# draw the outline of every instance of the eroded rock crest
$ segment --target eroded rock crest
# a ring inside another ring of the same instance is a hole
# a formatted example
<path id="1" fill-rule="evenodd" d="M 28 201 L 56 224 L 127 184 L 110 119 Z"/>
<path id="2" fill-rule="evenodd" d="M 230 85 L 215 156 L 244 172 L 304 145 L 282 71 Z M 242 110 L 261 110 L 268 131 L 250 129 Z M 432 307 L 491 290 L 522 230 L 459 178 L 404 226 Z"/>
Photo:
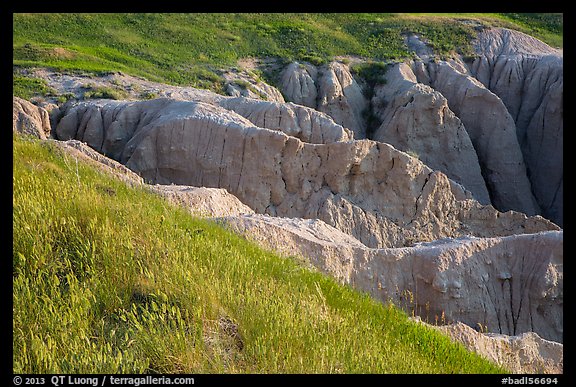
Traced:
<path id="1" fill-rule="evenodd" d="M 17 132 L 34 136 L 43 139 L 50 137 L 51 131 L 50 118 L 48 112 L 44 109 L 35 105 L 30 102 L 18 97 L 13 97 L 13 132 Z"/>
<path id="2" fill-rule="evenodd" d="M 418 82 L 416 76 L 407 64 L 402 63 L 393 66 L 386 73 L 386 84 L 377 86 L 372 99 L 375 113 L 380 116 L 382 123 L 373 135 L 375 140 L 388 143 L 400 150 L 415 153 L 420 160 L 433 169 L 444 172 L 448 177 L 458 182 L 468 189 L 481 204 L 490 204 L 490 197 L 481 173 L 477 155 L 464 126 L 460 120 L 450 109 L 447 101 L 442 94 L 428 86 Z"/>
<path id="3" fill-rule="evenodd" d="M 413 242 L 465 235 L 490 236 L 558 229 L 553 224 L 539 217 L 528 218 L 523 214 L 512 212 L 502 214 L 490 207 L 484 207 L 471 199 L 471 194 L 439 172 L 435 172 L 422 163 L 387 144 L 366 140 L 310 144 L 282 132 L 258 127 L 235 112 L 207 103 L 159 99 L 154 101 L 82 103 L 68 109 L 55 130 L 59 139 L 78 138 L 137 172 L 149 182 L 225 188 L 257 212 L 277 216 L 315 218 L 321 219 L 372 247 L 399 247 Z"/>
<path id="4" fill-rule="evenodd" d="M 354 139 L 361 139 L 366 138 L 366 121 L 365 114 L 370 103 L 364 95 L 362 88 L 354 78 L 347 65 L 337 62 L 332 62 L 324 66 L 316 67 L 310 64 L 300 64 L 294 61 L 283 71 L 280 89 L 289 101 L 307 106 L 328 114 L 335 122 L 354 132 Z"/>

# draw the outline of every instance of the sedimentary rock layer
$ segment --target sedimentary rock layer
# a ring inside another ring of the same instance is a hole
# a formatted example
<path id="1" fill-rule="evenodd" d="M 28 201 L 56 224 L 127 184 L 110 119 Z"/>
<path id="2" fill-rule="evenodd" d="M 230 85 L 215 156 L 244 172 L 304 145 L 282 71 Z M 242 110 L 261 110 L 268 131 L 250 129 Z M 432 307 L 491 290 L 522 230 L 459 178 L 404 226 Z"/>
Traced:
<path id="1" fill-rule="evenodd" d="M 28 101 L 25 100 L 18 97 L 13 97 L 13 131 L 35 136 L 44 139 L 48 138 L 50 136 L 51 130 L 50 120 L 48 112 L 44 109 L 36 106 Z"/>
<path id="2" fill-rule="evenodd" d="M 59 139 L 75 138 L 86 142 L 95 149 L 121 162 L 144 177 L 147 182 L 225 188 L 258 213 L 290 217 L 318 218 L 372 247 L 394 247 L 408 245 L 413 242 L 465 235 L 492 236 L 557 229 L 555 225 L 539 217 L 529 218 L 517 212 L 500 213 L 489 206 L 482 206 L 471 198 L 471 194 L 441 173 L 433 171 L 422 163 L 387 144 L 368 140 L 310 144 L 281 132 L 260 128 L 235 112 L 201 102 L 189 102 L 161 99 L 152 101 L 83 103 L 67 108 L 55 131 Z"/>
<path id="3" fill-rule="evenodd" d="M 386 73 L 386 83 L 376 87 L 372 98 L 374 111 L 383 121 L 374 134 L 374 140 L 388 143 L 400 150 L 415 152 L 419 159 L 433 169 L 444 172 L 451 179 L 461 184 L 473 194 L 475 199 L 484 204 L 490 204 L 490 197 L 481 173 L 477 155 L 464 126 L 458 117 L 451 111 L 445 98 L 431 87 L 418 82 L 411 68 L 405 62 L 392 66 Z"/>
<path id="4" fill-rule="evenodd" d="M 432 323 L 460 321 L 468 325 L 507 335 L 516 335 L 526 332 L 536 332 L 543 338 L 559 342 L 563 341 L 563 232 L 559 231 L 491 238 L 462 237 L 418 244 L 414 247 L 371 249 L 319 220 L 283 219 L 259 215 L 219 218 L 220 222 L 264 245 L 287 254 L 305 257 L 314 267 L 385 302 L 390 301 Z"/>

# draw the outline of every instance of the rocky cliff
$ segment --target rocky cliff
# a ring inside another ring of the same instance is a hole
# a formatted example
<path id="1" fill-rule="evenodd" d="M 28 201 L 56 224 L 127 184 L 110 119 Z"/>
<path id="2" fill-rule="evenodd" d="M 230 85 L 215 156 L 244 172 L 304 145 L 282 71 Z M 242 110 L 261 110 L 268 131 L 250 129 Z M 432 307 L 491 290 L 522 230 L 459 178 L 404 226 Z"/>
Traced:
<path id="1" fill-rule="evenodd" d="M 227 189 L 255 211 L 276 216 L 318 218 L 372 247 L 400 247 L 414 242 L 466 235 L 490 236 L 558 229 L 555 225 L 539 217 L 531 218 L 516 212 L 502 213 L 471 200 L 470 193 L 441 173 L 433 171 L 424 164 L 387 144 L 368 140 L 342 141 L 315 144 L 304 142 L 281 131 L 258 127 L 242 116 L 222 107 L 222 101 L 215 105 L 206 103 L 160 99 L 141 102 L 100 101 L 68 106 L 55 131 L 58 140 L 79 139 L 106 155 L 126 165 L 152 183 L 192 185 Z M 245 104 L 256 108 L 260 104 Z"/>
<path id="2" fill-rule="evenodd" d="M 448 101 L 441 93 L 418 81 L 411 68 L 404 62 L 391 67 L 386 74 L 387 84 L 376 86 L 372 100 L 375 114 L 379 116 L 382 122 L 373 135 L 375 140 L 388 143 L 400 150 L 414 152 L 420 160 L 433 169 L 442 171 L 450 178 L 460 183 L 473 193 L 474 198 L 483 204 L 491 204 L 490 197 L 481 170 L 476 151 L 462 122 L 448 106 Z"/>
<path id="3" fill-rule="evenodd" d="M 421 160 L 434 169 L 440 170 L 472 192 L 477 200 L 484 204 L 493 204 L 499 211 L 516 210 L 530 215 L 539 214 L 562 225 L 563 180 L 562 155 L 563 121 L 563 53 L 521 32 L 498 28 L 482 30 L 474 44 L 476 55 L 475 59 L 457 57 L 440 61 L 417 35 L 409 35 L 407 44 L 417 48 L 418 58 L 407 63 L 391 65 L 386 75 L 386 83 L 376 85 L 372 93 L 365 92 L 367 85 L 355 81 L 347 65 L 336 62 L 318 67 L 307 64 L 291 63 L 283 72 L 280 88 L 287 100 L 326 112 L 337 122 L 353 131 L 355 139 L 367 138 L 367 115 L 377 116 L 381 123 L 374 132 L 373 139 L 391 144 L 401 150 L 415 152 Z M 374 95 L 369 102 L 364 94 Z"/>
<path id="4" fill-rule="evenodd" d="M 563 178 L 563 54 L 561 50 L 554 49 L 531 36 L 507 29 L 490 29 L 482 32 L 475 43 L 478 56 L 469 67 L 470 73 L 486 87 L 499 96 L 514 120 L 518 139 L 523 154 L 534 195 L 544 216 L 562 225 Z"/>
<path id="5" fill-rule="evenodd" d="M 363 93 L 363 89 L 352 75 L 348 66 L 338 62 L 334 62 L 318 67 L 308 64 L 302 64 L 294 62 L 283 71 L 280 89 L 288 100 L 326 113 L 333 118 L 335 122 L 353 131 L 355 139 L 361 139 L 366 138 L 366 119 L 364 115 L 369 103 Z"/>

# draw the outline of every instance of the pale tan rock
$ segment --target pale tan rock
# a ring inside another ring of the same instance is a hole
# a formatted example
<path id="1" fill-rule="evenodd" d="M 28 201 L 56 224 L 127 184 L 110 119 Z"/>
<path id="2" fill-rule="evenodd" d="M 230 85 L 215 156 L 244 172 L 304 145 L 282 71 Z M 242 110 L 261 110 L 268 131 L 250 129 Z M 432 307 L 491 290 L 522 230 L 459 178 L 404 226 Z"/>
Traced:
<path id="1" fill-rule="evenodd" d="M 363 93 L 362 87 L 356 82 L 347 65 L 337 62 L 332 62 L 324 66 L 316 67 L 309 64 L 300 64 L 294 61 L 282 72 L 281 90 L 289 101 L 316 109 L 329 115 L 337 123 L 354 132 L 354 138 L 359 139 L 366 138 L 366 120 L 365 115 L 370 103 Z"/>
<path id="2" fill-rule="evenodd" d="M 13 96 L 13 132 L 17 132 L 34 136 L 43 139 L 50 137 L 51 131 L 50 119 L 47 111 L 21 98 Z"/>
<path id="3" fill-rule="evenodd" d="M 317 108 L 317 96 L 318 94 L 316 82 L 318 74 L 316 67 L 309 64 L 301 64 L 297 62 L 291 62 L 283 71 L 281 81 L 281 91 L 286 96 L 287 100 L 301 105 L 313 108 Z"/>
<path id="4" fill-rule="evenodd" d="M 235 112 L 246 118 L 251 122 L 258 127 L 280 131 L 294 137 L 296 137 L 305 142 L 323 144 L 338 141 L 348 141 L 353 139 L 353 133 L 340 125 L 335 123 L 331 117 L 325 114 L 310 108 L 290 103 L 283 103 L 262 101 L 246 98 L 234 98 L 230 99 L 222 99 L 218 105 Z"/>
<path id="5" fill-rule="evenodd" d="M 391 67 L 386 73 L 386 83 L 375 88 L 372 103 L 376 114 L 381 117 L 382 123 L 374 134 L 374 140 L 388 143 L 405 152 L 414 152 L 420 160 L 433 169 L 442 171 L 451 179 L 461 184 L 474 195 L 474 198 L 483 204 L 490 204 L 490 198 L 480 168 L 476 153 L 464 126 L 458 117 L 451 111 L 445 98 L 429 86 L 417 82 L 416 77 L 409 65 L 401 63 Z"/>
<path id="6" fill-rule="evenodd" d="M 176 185 L 150 185 L 149 188 L 152 192 L 156 193 L 165 198 L 170 202 L 185 208 L 193 215 L 203 217 L 216 217 L 235 216 L 254 213 L 255 212 L 245 205 L 233 195 L 224 189 L 216 188 L 196 187 Z"/>
<path id="7" fill-rule="evenodd" d="M 530 36 L 517 31 L 501 28 L 492 28 L 484 31 L 478 35 L 475 45 L 478 56 L 470 66 L 470 72 L 491 91 L 500 97 L 515 121 L 517 134 L 524 158 L 534 194 L 544 216 L 562 225 L 563 201 L 562 191 L 563 179 L 563 53 Z"/>
<path id="8" fill-rule="evenodd" d="M 533 332 L 528 332 L 513 336 L 497 334 L 481 333 L 462 323 L 458 322 L 449 325 L 439 326 L 431 326 L 448 335 L 453 341 L 461 343 L 467 348 L 502 366 L 516 374 L 563 374 L 563 344 L 543 339 L 537 334 Z"/>
<path id="9" fill-rule="evenodd" d="M 328 114 L 333 118 L 335 122 L 353 131 L 355 139 L 362 139 L 366 138 L 366 125 L 365 112 L 369 106 L 369 102 L 363 94 L 362 88 L 353 77 L 347 65 L 337 62 L 332 62 L 320 69 L 321 73 L 317 81 L 318 87 L 318 98 L 317 109 Z"/>
<path id="10" fill-rule="evenodd" d="M 247 119 L 230 110 L 204 103 L 162 99 L 153 101 L 84 103 L 68 110 L 56 129 L 57 136 L 74 134 L 81 141 L 85 136 L 103 138 L 101 147 L 96 149 L 116 159 L 141 175 L 148 183 L 173 184 L 226 189 L 256 212 L 288 217 L 318 218 L 373 247 L 389 247 L 409 245 L 414 242 L 466 235 L 489 236 L 557 229 L 555 225 L 539 217 L 529 218 L 519 213 L 500 213 L 490 207 L 484 207 L 471 199 L 471 194 L 441 173 L 433 171 L 420 162 L 387 144 L 366 140 L 317 144 L 305 143 L 282 132 L 256 127 Z"/>
<path id="11" fill-rule="evenodd" d="M 472 326 L 480 324 L 488 331 L 510 335 L 516 335 L 526 332 L 536 332 L 547 340 L 562 341 L 563 290 L 563 232 L 556 231 L 492 238 L 463 237 L 418 244 L 414 247 L 375 249 L 367 247 L 357 240 L 319 220 L 278 218 L 261 215 L 219 218 L 218 221 L 260 243 L 283 254 L 302 257 L 314 267 L 384 302 L 390 301 L 427 321 L 439 323 L 460 321 Z"/>
<path id="12" fill-rule="evenodd" d="M 502 211 L 511 210 L 521 211 L 529 215 L 540 214 L 540 209 L 532 194 L 530 182 L 527 177 L 526 168 L 520 146 L 517 139 L 515 122 L 500 99 L 472 76 L 461 73 L 447 62 L 429 62 L 426 66 L 429 75 L 419 81 L 425 81 L 430 80 L 430 85 L 447 99 L 449 107 L 462 121 L 476 151 L 482 172 L 494 206 Z"/>

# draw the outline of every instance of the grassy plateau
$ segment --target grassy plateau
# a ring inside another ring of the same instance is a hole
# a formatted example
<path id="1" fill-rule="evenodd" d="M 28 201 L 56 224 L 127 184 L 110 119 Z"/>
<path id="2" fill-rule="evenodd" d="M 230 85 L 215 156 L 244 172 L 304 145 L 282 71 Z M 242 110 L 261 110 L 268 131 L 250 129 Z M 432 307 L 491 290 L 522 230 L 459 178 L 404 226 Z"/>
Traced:
<path id="1" fill-rule="evenodd" d="M 304 60 L 316 64 L 323 63 L 337 56 L 355 56 L 374 61 L 391 61 L 409 58 L 413 55 L 404 43 L 403 36 L 406 32 L 419 33 L 430 43 L 439 56 L 449 56 L 456 52 L 468 55 L 471 51 L 470 41 L 476 34 L 473 24 L 462 23 L 462 20 L 472 20 L 484 26 L 499 26 L 512 28 L 529 33 L 555 46 L 562 46 L 563 14 L 364 14 L 360 13 L 318 14 L 274 13 L 270 14 L 218 13 L 214 14 L 13 14 L 13 62 L 15 70 L 31 67 L 47 67 L 61 71 L 82 72 L 95 74 L 119 71 L 154 81 L 205 88 L 220 92 L 224 89 L 221 69 L 237 66 L 237 60 L 244 58 L 275 58 L 281 61 Z M 15 76 L 15 89 L 21 90 L 26 87 L 22 79 Z"/>
<path id="2" fill-rule="evenodd" d="M 433 329 L 411 321 L 404 312 L 391 305 L 384 305 L 322 274 L 304 267 L 292 259 L 275 255 L 209 221 L 194 217 L 142 188 L 133 188 L 95 168 L 81 162 L 55 145 L 14 134 L 13 145 L 13 367 L 15 373 L 445 373 L 501 373 L 505 370 L 470 352 Z"/>

